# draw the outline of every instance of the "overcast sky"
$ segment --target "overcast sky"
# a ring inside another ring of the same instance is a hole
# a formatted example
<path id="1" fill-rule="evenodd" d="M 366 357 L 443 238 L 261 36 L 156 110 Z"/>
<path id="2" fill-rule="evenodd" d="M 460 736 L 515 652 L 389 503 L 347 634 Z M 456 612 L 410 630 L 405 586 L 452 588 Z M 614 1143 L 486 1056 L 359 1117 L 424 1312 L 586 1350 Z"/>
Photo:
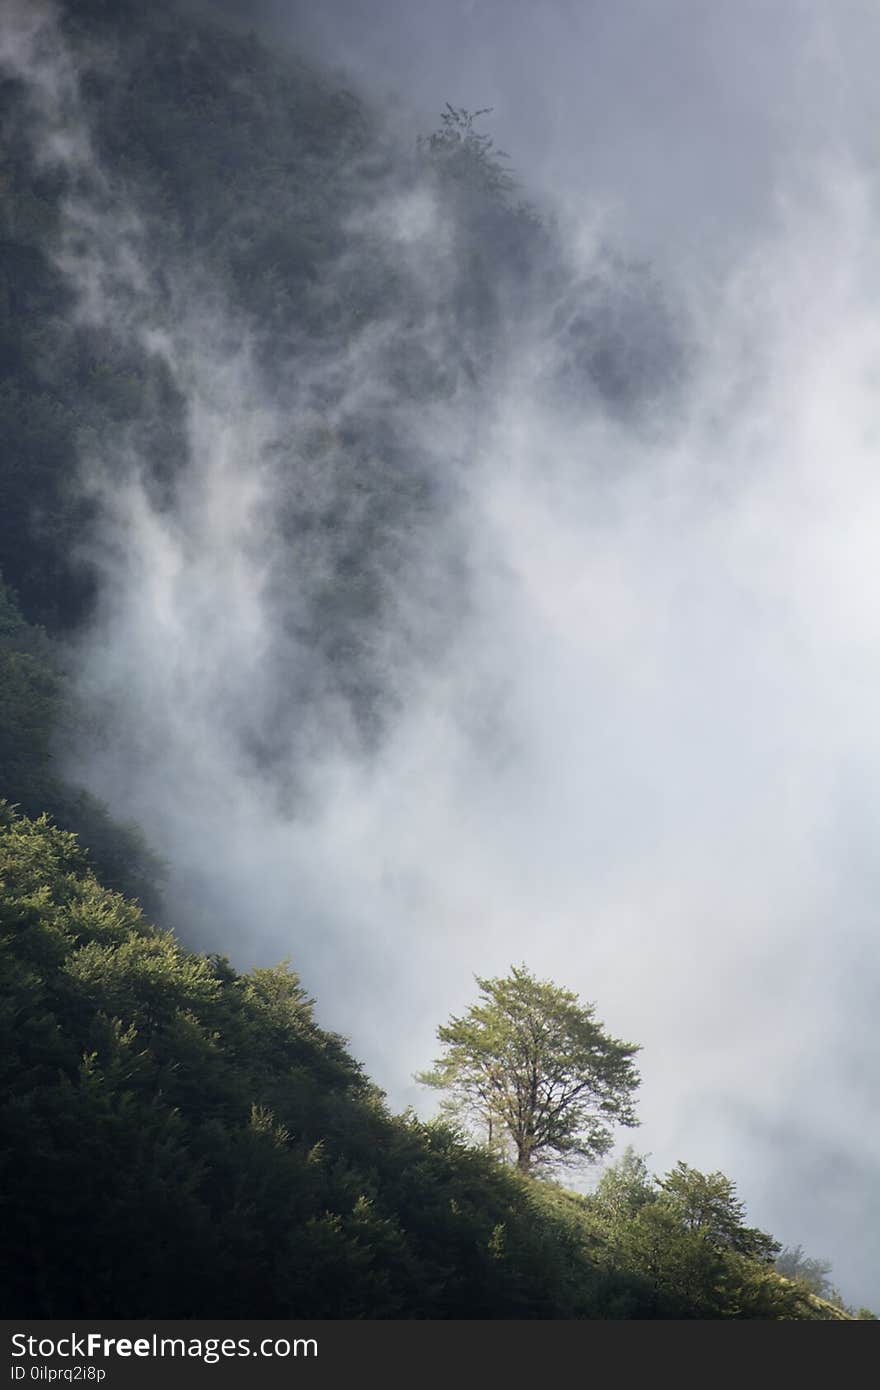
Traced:
<path id="1" fill-rule="evenodd" d="M 626 242 L 655 251 L 662 245 L 719 258 L 773 214 L 780 186 L 792 177 L 794 163 L 846 148 L 875 157 L 880 129 L 880 98 L 874 65 L 880 36 L 880 10 L 868 0 L 735 0 L 544 0 L 450 0 L 440 5 L 417 0 L 323 0 L 260 0 L 246 7 L 247 20 L 299 47 L 304 46 L 357 75 L 369 89 L 395 99 L 409 127 L 415 114 L 431 130 L 443 105 L 493 108 L 490 127 L 533 189 L 542 187 L 556 201 L 600 204 Z"/>

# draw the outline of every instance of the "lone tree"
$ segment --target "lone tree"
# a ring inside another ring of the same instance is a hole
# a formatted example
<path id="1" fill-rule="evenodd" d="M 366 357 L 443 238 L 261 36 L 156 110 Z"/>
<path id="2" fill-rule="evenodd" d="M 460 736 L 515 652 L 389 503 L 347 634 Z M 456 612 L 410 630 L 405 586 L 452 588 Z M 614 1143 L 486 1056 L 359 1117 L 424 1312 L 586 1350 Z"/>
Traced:
<path id="1" fill-rule="evenodd" d="M 442 177 L 452 180 L 463 188 L 479 191 L 493 201 L 505 204 L 518 188 L 518 183 L 503 162 L 509 159 L 509 155 L 495 146 L 492 137 L 476 128 L 476 122 L 483 116 L 491 114 L 492 107 L 472 111 L 447 104 L 441 116 L 441 127 L 429 136 L 420 136 L 417 141 L 418 148 L 430 161 L 436 172 Z"/>
<path id="2" fill-rule="evenodd" d="M 450 1093 L 442 1108 L 484 1130 L 490 1146 L 512 1158 L 522 1172 L 596 1158 L 612 1146 L 611 1124 L 637 1125 L 631 1100 L 640 1079 L 632 1063 L 639 1046 L 610 1037 L 594 1018 L 594 1006 L 581 1004 L 574 993 L 536 978 L 522 965 L 503 978 L 476 978 L 482 1000 L 437 1030 L 445 1051 L 429 1071 L 418 1074 L 418 1081 Z"/>

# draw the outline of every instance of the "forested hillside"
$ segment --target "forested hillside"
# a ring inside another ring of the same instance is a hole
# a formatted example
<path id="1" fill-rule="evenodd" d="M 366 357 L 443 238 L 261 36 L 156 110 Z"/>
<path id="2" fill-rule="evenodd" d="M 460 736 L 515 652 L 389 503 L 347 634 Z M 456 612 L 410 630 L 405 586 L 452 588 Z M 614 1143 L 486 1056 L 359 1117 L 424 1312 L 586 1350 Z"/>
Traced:
<path id="1" fill-rule="evenodd" d="M 132 540 L 131 512 L 111 531 L 105 519 L 125 497 L 170 524 L 184 555 L 213 494 L 199 451 L 261 492 L 252 510 L 262 529 L 245 546 L 273 624 L 253 650 L 273 677 L 268 693 L 251 691 L 252 652 L 217 683 L 216 721 L 237 763 L 290 813 L 306 798 L 290 748 L 309 747 L 328 708 L 360 756 L 375 748 L 407 689 L 388 674 L 453 641 L 473 601 L 467 554 L 446 521 L 460 506 L 468 453 L 433 431 L 450 399 L 476 424 L 493 375 L 528 328 L 531 374 L 559 417 L 588 400 L 650 432 L 657 395 L 678 391 L 688 359 L 651 272 L 601 248 L 597 270 L 575 277 L 554 222 L 534 209 L 478 114 L 448 107 L 435 129 L 405 142 L 343 79 L 172 4 L 71 0 L 51 10 L 23 6 L 0 67 L 0 1056 L 3 1073 L 0 1179 L 4 1209 L 0 1302 L 12 1317 L 845 1318 L 848 1314 L 773 1268 L 778 1244 L 749 1226 L 729 1180 L 681 1166 L 659 1179 L 632 1156 L 608 1171 L 591 1197 L 518 1173 L 447 1126 L 393 1114 L 340 1037 L 319 1028 L 299 975 L 296 903 L 290 909 L 290 967 L 238 971 L 224 956 L 196 952 L 147 838 L 79 785 L 75 767 L 105 739 L 107 708 L 77 676 L 79 645 L 114 602 L 113 567 Z M 233 358 L 271 406 L 248 415 L 248 452 L 227 458 L 208 406 L 228 389 Z M 156 682 L 187 694 L 170 657 L 156 651 Z M 417 573 L 424 601 L 414 621 L 401 597 Z M 142 703 L 142 767 L 152 760 L 149 702 Z"/>
<path id="2" fill-rule="evenodd" d="M 98 885 L 72 835 L 1 808 L 2 999 L 4 1244 L 0 1296 L 9 1316 L 70 1317 L 671 1317 L 823 1318 L 844 1315 L 771 1269 L 772 1241 L 745 1226 L 731 1186 L 681 1168 L 657 1186 L 636 1161 L 609 1172 L 592 1199 L 522 1176 L 442 1127 L 391 1115 L 340 1039 L 317 1028 L 300 980 L 286 965 L 239 975 L 224 959 L 187 953 L 171 934 L 150 928 L 135 905 Z"/>

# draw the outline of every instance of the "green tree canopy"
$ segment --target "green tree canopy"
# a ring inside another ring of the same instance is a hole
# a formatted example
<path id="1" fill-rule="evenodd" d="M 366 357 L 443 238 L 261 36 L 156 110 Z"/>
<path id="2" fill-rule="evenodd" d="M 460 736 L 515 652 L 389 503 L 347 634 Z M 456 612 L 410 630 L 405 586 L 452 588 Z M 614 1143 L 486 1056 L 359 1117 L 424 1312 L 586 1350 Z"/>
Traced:
<path id="1" fill-rule="evenodd" d="M 632 1096 L 640 1080 L 632 1062 L 639 1046 L 610 1037 L 594 1017 L 594 1005 L 583 1005 L 573 992 L 536 978 L 522 965 L 503 978 L 477 978 L 482 1000 L 437 1030 L 445 1051 L 431 1069 L 417 1076 L 422 1083 L 449 1092 L 443 1108 L 482 1127 L 491 1146 L 511 1156 L 520 1170 L 527 1171 L 599 1156 L 612 1145 L 611 1124 L 636 1125 Z"/>
<path id="2" fill-rule="evenodd" d="M 822 1298 L 840 1299 L 829 1276 L 832 1271 L 831 1261 L 823 1257 L 815 1258 L 807 1255 L 799 1243 L 796 1247 L 784 1246 L 779 1252 L 774 1262 L 775 1269 L 784 1276 L 803 1285 L 811 1292 Z"/>
<path id="3" fill-rule="evenodd" d="M 596 1187 L 593 1202 L 610 1222 L 631 1220 L 644 1206 L 657 1199 L 656 1181 L 649 1174 L 645 1157 L 639 1154 L 629 1145 L 618 1160 L 605 1169 Z"/>
<path id="4" fill-rule="evenodd" d="M 745 1225 L 745 1204 L 736 1197 L 736 1184 L 720 1172 L 704 1174 L 680 1161 L 660 1182 L 664 1200 L 676 1213 L 687 1231 L 702 1231 L 715 1246 L 730 1248 L 740 1254 L 763 1261 L 771 1261 L 780 1253 L 781 1245 L 765 1232 Z"/>

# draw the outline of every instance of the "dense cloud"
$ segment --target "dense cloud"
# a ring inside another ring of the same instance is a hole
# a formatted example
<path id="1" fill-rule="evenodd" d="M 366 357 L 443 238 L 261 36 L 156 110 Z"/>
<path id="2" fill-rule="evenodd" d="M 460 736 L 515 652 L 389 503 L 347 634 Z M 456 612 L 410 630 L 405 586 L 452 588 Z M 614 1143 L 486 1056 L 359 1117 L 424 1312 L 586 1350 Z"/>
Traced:
<path id="1" fill-rule="evenodd" d="M 73 174 L 60 262 L 78 291 L 79 314 L 162 359 L 186 405 L 187 464 L 171 503 L 150 491 L 131 439 L 115 454 L 83 451 L 82 473 L 100 506 L 101 604 L 80 646 L 83 691 L 100 715 L 98 737 L 81 751 L 79 773 L 120 813 L 137 817 L 171 865 L 170 899 L 191 942 L 249 964 L 291 953 L 329 1025 L 346 1033 L 395 1104 L 426 1104 L 409 1077 L 433 1055 L 435 1024 L 471 999 L 472 979 L 520 961 L 592 999 L 611 1031 L 644 1044 L 640 1145 L 659 1172 L 679 1159 L 735 1177 L 755 1222 L 831 1261 L 845 1297 L 877 1305 L 879 1128 L 875 1118 L 877 697 L 880 678 L 876 379 L 880 360 L 874 176 L 863 141 L 876 101 L 862 57 L 879 22 L 865 7 L 668 5 L 508 6 L 382 6 L 265 7 L 263 24 L 413 101 L 495 105 L 499 133 L 545 204 L 557 206 L 560 247 L 534 295 L 500 294 L 503 331 L 478 382 L 466 370 L 481 345 L 447 318 L 462 222 L 410 171 L 369 186 L 349 212 L 337 275 L 357 278 L 378 240 L 407 277 L 417 314 L 375 313 L 368 330 L 296 349 L 296 374 L 271 373 L 233 307 L 183 261 L 156 274 L 142 210 L 109 200 L 64 50 L 19 27 L 3 54 L 32 85 L 34 140 Z M 417 460 L 433 509 L 403 516 L 380 562 L 381 610 L 348 682 L 315 624 L 338 566 L 364 521 L 345 469 L 349 432 L 374 420 L 376 445 Z M 606 248 L 618 235 L 623 246 L 656 252 L 666 287 L 626 270 Z M 284 518 L 313 511 L 340 502 L 332 532 L 304 526 L 294 544 Z M 422 374 L 401 384 L 400 342 Z M 590 358 L 591 331 L 602 339 L 606 376 Z M 447 367 L 450 384 L 417 394 Z M 377 717 L 361 717 L 365 688 Z"/>

